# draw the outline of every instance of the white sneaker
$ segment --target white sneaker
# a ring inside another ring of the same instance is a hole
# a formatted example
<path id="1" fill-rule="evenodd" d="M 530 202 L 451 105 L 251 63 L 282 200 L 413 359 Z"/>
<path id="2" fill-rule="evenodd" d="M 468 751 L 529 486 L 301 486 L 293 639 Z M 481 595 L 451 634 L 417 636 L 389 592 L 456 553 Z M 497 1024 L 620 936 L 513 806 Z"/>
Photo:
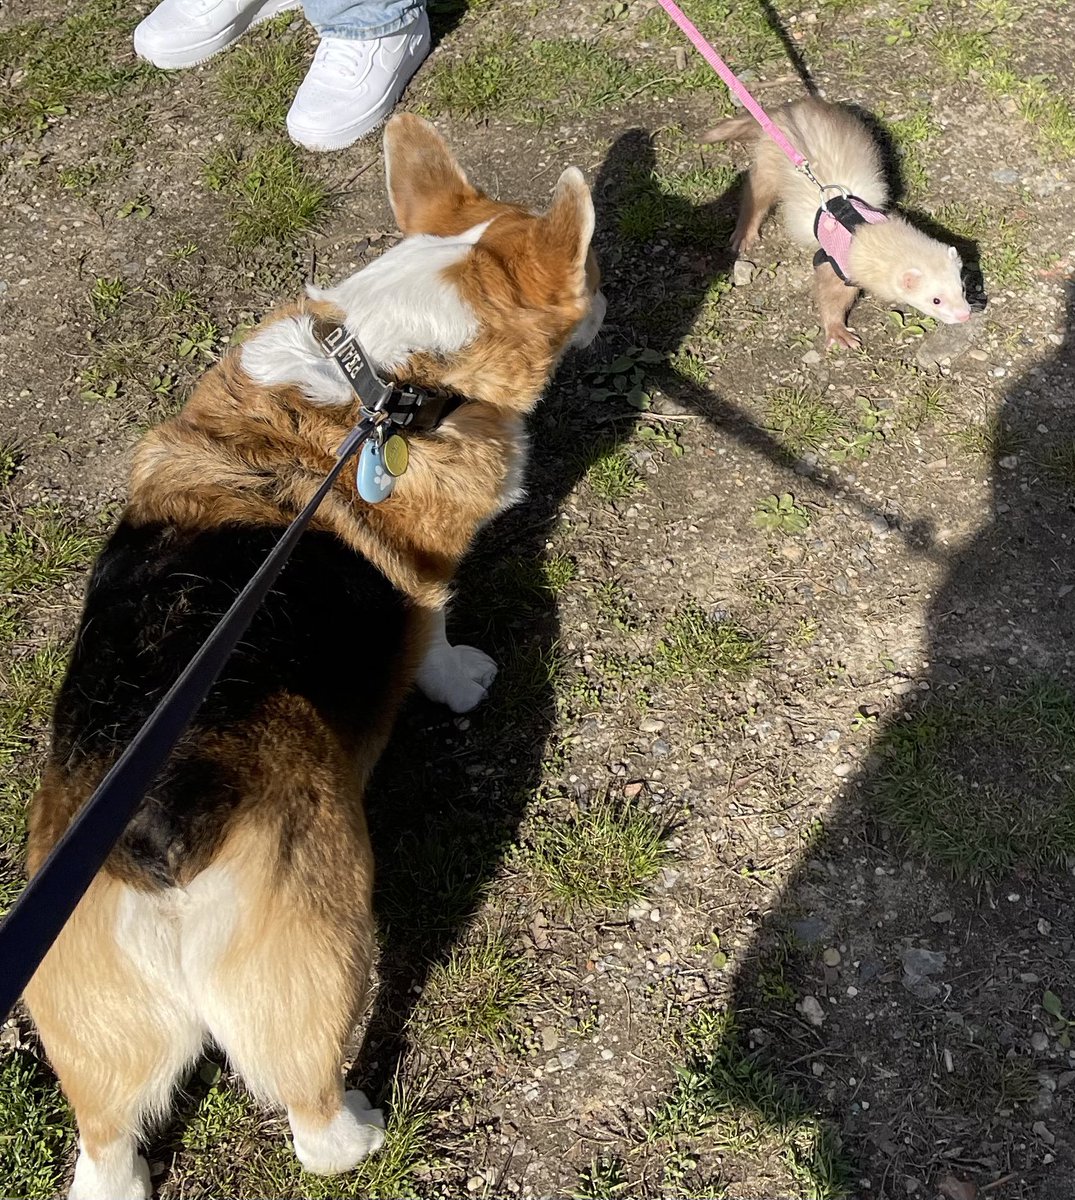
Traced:
<path id="1" fill-rule="evenodd" d="M 134 34 L 134 47 L 137 54 L 161 69 L 181 69 L 198 65 L 233 43 L 248 29 L 284 11 L 300 7 L 300 0 L 164 0 L 136 27 Z"/>
<path id="2" fill-rule="evenodd" d="M 292 139 L 309 150 L 324 151 L 343 149 L 378 127 L 389 115 L 411 77 L 428 54 L 431 45 L 428 18 L 424 9 L 414 22 L 397 33 L 376 39 L 362 40 L 322 37 L 309 71 L 298 90 L 287 116 L 287 128 Z"/>

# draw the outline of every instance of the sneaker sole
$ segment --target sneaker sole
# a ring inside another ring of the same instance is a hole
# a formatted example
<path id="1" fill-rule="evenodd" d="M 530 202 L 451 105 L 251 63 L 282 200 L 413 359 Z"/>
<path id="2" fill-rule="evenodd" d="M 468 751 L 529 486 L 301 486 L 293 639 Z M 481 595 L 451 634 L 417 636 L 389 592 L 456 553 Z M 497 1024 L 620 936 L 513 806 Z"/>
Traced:
<path id="1" fill-rule="evenodd" d="M 188 49 L 184 54 L 173 54 L 165 53 L 153 58 L 139 46 L 138 29 L 134 32 L 134 48 L 137 55 L 162 70 L 175 70 L 188 69 L 202 64 L 235 43 L 250 29 L 284 12 L 301 9 L 301 0 L 270 0 L 245 24 L 233 24 L 228 31 Z"/>
<path id="2" fill-rule="evenodd" d="M 293 129 L 289 116 L 287 123 L 288 134 L 294 142 L 306 150 L 316 153 L 325 153 L 342 150 L 378 132 L 383 126 L 395 108 L 420 67 L 427 59 L 431 50 L 431 42 L 427 39 L 424 46 L 424 52 L 412 72 L 400 86 L 393 96 L 387 97 L 370 124 L 365 123 L 369 118 L 358 124 L 360 128 L 356 133 L 354 124 L 332 135 L 317 136 L 316 140 L 304 140 L 303 136 Z"/>

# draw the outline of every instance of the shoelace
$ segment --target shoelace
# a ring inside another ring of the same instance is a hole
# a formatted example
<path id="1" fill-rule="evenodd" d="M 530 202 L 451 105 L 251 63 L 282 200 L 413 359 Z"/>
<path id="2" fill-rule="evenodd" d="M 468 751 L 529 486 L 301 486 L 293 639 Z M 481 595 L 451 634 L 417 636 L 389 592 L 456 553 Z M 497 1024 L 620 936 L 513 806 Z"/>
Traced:
<path id="1" fill-rule="evenodd" d="M 352 43 L 343 39 L 320 41 L 315 56 L 315 63 L 331 70 L 348 82 L 353 83 L 359 82 L 364 76 L 369 67 L 371 43 L 357 40 Z"/>

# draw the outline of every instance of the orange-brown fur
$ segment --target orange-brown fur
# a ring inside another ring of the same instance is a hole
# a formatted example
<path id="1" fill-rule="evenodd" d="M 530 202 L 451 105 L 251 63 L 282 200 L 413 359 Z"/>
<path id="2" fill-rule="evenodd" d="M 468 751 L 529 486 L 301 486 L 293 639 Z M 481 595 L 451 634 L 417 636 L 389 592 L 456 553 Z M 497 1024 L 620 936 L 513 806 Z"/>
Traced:
<path id="1" fill-rule="evenodd" d="M 383 572 L 408 599 L 408 627 L 389 702 L 368 718 L 356 742 L 340 737 L 302 697 L 274 696 L 239 732 L 202 737 L 197 753 L 225 764 L 242 783 L 221 840 L 178 865 L 176 890 L 156 892 L 118 855 L 100 873 L 27 989 L 26 1000 L 77 1116 L 85 1153 L 104 1156 L 166 1105 L 172 1079 L 198 1048 L 181 1001 L 117 941 L 123 911 L 166 931 L 178 923 L 206 868 L 219 869 L 238 902 L 219 917 L 227 923 L 219 953 L 196 966 L 222 1015 L 213 1032 L 253 1091 L 313 1128 L 330 1121 L 341 1106 L 340 1051 L 362 1004 L 374 938 L 370 901 L 373 867 L 362 807 L 363 790 L 429 637 L 430 622 L 478 528 L 499 510 L 516 451 L 518 421 L 533 406 L 597 286 L 596 270 L 579 215 L 590 202 L 574 182 L 562 183 L 546 216 L 491 201 L 471 187 L 428 124 L 407 116 L 394 118 L 386 132 L 390 193 L 403 233 L 453 234 L 497 218 L 454 274 L 479 321 L 480 335 L 453 358 L 414 354 L 399 379 L 469 398 L 435 433 L 412 439 L 410 465 L 389 502 L 373 507 L 355 498 L 353 474 L 344 474 L 317 514 L 316 527 L 329 531 Z M 293 386 L 270 388 L 253 383 L 235 350 L 203 377 L 181 414 L 148 433 L 136 451 L 127 520 L 197 530 L 236 525 L 285 525 L 316 491 L 359 408 L 316 407 Z M 31 807 L 29 869 L 33 874 L 109 764 L 98 760 L 73 771 L 53 760 Z M 331 306 L 304 298 L 269 317 L 279 321 L 300 312 L 339 319 Z M 362 635 L 364 615 L 358 611 L 341 637 Z"/>

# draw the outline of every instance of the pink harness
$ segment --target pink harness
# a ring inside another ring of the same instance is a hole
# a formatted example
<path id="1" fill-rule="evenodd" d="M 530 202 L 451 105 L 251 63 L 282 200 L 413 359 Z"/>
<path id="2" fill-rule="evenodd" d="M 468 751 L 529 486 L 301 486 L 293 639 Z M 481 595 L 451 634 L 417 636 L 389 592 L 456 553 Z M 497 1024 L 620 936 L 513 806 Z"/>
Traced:
<path id="1" fill-rule="evenodd" d="M 820 247 L 814 258 L 815 267 L 827 262 L 844 282 L 851 283 L 849 256 L 855 229 L 863 223 L 876 224 L 888 221 L 887 215 L 857 197 L 842 194 L 825 201 L 815 217 L 814 232 Z"/>

